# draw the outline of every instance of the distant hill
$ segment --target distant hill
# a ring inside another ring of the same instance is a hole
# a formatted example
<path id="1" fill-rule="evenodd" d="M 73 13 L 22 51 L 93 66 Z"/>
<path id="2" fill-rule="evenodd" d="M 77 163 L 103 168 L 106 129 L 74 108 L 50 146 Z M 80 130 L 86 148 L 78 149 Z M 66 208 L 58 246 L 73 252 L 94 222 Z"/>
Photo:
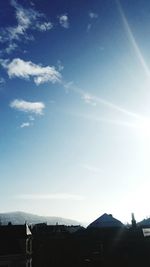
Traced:
<path id="1" fill-rule="evenodd" d="M 18 212 L 0 213 L 0 223 L 3 225 L 9 224 L 7 223 L 10 222 L 13 224 L 24 224 L 25 222 L 29 224 L 33 224 L 42 223 L 44 222 L 48 224 L 49 225 L 55 225 L 56 223 L 60 224 L 69 225 L 80 225 L 80 222 L 74 220 L 58 217 L 49 217 L 36 215 L 24 212 L 23 212 L 18 211 Z"/>

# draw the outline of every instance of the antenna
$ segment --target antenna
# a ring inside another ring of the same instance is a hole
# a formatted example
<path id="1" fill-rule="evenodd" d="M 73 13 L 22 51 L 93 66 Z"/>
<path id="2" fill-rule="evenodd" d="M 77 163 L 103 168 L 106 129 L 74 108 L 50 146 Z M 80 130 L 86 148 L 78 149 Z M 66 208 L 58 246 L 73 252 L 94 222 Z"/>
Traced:
<path id="1" fill-rule="evenodd" d="M 131 215 L 132 221 L 131 219 L 132 224 L 132 228 L 136 228 L 136 222 L 134 214 L 135 213 L 131 213 Z"/>

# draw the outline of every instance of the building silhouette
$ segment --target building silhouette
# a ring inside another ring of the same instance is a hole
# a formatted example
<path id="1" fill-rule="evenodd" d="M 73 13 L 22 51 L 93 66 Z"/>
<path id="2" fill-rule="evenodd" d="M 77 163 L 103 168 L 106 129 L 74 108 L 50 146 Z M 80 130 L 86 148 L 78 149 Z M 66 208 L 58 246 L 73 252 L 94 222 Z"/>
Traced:
<path id="1" fill-rule="evenodd" d="M 32 267 L 32 234 L 27 224 L 23 225 L 13 225 L 10 223 L 7 225 L 0 225 L 0 267 Z"/>

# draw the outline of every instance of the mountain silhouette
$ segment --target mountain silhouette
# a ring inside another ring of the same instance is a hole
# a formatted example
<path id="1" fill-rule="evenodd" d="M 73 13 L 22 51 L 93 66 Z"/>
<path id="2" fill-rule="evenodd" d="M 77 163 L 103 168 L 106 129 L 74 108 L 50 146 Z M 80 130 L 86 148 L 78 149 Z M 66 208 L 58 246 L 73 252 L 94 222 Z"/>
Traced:
<path id="1" fill-rule="evenodd" d="M 58 224 L 71 225 L 79 225 L 80 223 L 80 222 L 73 220 L 65 218 L 60 217 L 42 216 L 37 215 L 20 211 L 15 212 L 1 213 L 0 214 L 0 223 L 3 225 L 5 225 L 9 223 L 10 222 L 13 224 L 22 224 L 26 223 L 31 224 L 43 223 L 43 222 L 48 224 L 49 225 L 54 225 L 58 223 Z"/>

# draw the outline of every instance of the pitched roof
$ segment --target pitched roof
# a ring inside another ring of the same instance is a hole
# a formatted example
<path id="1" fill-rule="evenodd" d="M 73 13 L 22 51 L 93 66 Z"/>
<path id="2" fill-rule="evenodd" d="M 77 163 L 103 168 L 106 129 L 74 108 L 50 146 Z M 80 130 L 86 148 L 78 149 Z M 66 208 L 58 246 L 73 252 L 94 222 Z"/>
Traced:
<path id="1" fill-rule="evenodd" d="M 122 222 L 113 217 L 111 214 L 108 214 L 104 213 L 103 215 L 98 218 L 90 224 L 89 225 L 88 227 L 98 228 L 102 227 L 100 228 L 109 227 L 121 227 L 123 226 Z"/>
<path id="2" fill-rule="evenodd" d="M 150 218 L 146 218 L 148 219 L 145 219 L 139 222 L 138 224 L 139 226 L 143 226 L 150 227 Z"/>

